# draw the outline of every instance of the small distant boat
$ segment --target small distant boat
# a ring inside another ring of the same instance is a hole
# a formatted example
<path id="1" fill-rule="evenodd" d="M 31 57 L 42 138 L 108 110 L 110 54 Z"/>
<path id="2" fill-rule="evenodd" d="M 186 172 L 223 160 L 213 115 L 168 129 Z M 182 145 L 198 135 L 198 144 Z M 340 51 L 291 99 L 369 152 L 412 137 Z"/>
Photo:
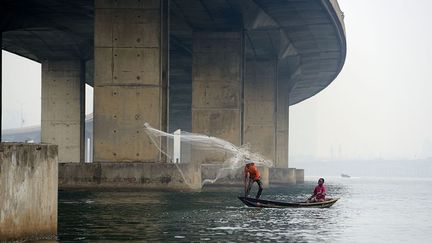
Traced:
<path id="1" fill-rule="evenodd" d="M 351 178 L 351 176 L 346 174 L 343 174 L 342 172 L 341 177 L 346 178 Z"/>
<path id="2" fill-rule="evenodd" d="M 320 202 L 285 202 L 266 200 L 252 198 L 246 197 L 238 197 L 244 204 L 250 207 L 276 208 L 328 208 L 332 206 L 339 198 L 327 199 L 326 201 Z"/>

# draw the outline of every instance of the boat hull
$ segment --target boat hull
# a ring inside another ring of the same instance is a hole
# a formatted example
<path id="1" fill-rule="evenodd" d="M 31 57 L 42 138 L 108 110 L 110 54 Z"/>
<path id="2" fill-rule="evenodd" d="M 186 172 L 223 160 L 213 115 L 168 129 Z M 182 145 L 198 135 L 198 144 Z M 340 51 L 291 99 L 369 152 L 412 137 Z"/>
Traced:
<path id="1" fill-rule="evenodd" d="M 337 198 L 329 199 L 323 202 L 315 202 L 311 203 L 305 202 L 285 202 L 266 200 L 252 198 L 246 197 L 238 197 L 244 204 L 250 207 L 274 208 L 328 208 L 332 206 L 339 198 Z"/>

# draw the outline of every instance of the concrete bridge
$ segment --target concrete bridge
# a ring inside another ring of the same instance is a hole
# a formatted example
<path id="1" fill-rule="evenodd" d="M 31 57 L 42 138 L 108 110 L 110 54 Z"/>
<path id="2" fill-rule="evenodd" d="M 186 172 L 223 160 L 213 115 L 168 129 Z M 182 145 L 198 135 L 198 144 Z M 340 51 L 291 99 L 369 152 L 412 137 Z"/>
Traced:
<path id="1" fill-rule="evenodd" d="M 220 137 L 238 145 L 250 143 L 253 150 L 276 162 L 276 169 L 262 171 L 267 183 L 293 182 L 304 174 L 288 167 L 288 139 L 289 107 L 318 93 L 333 81 L 343 66 L 346 54 L 346 43 L 343 16 L 335 0 L 75 0 L 1 0 L 1 48 L 42 63 L 42 107 L 41 142 L 55 145 L 0 143 L 0 150 L 0 228 L 0 240 L 54 236 L 57 229 L 57 186 L 159 188 L 183 191 L 185 183 L 172 163 L 167 163 L 142 130 L 144 122 L 164 131 L 179 129 Z M 93 163 L 84 165 L 85 82 L 94 87 Z M 192 174 L 190 183 L 201 187 L 201 170 L 192 163 L 179 165 L 184 172 Z M 203 169 L 208 172 L 212 165 Z"/>
<path id="2" fill-rule="evenodd" d="M 288 139 L 289 107 L 318 93 L 333 81 L 343 66 L 346 54 L 346 43 L 342 11 L 335 0 L 124 0 L 3 0 L 1 8 L 2 49 L 42 63 L 42 109 L 41 142 L 59 145 L 59 162 L 84 162 L 84 126 L 85 82 L 94 87 L 94 162 L 163 162 L 162 156 L 141 130 L 145 120 L 157 129 L 168 131 L 179 129 L 220 137 L 238 145 L 249 142 L 254 150 L 275 161 L 277 168 L 288 168 Z"/>

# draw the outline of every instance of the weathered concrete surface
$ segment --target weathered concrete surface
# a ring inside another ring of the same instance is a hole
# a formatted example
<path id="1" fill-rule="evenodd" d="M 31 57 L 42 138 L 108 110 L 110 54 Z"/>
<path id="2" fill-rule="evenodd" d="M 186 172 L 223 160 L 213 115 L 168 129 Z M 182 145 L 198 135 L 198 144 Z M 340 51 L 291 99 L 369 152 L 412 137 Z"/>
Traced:
<path id="1" fill-rule="evenodd" d="M 201 188 L 201 171 L 199 165 L 187 164 L 177 164 L 185 175 L 184 179 L 175 164 L 169 163 L 153 163 L 132 162 L 128 163 L 92 163 L 86 164 L 64 163 L 59 163 L 59 189 L 108 189 L 112 188 L 125 189 L 148 189 L 178 191 L 199 191 Z"/>
<path id="2" fill-rule="evenodd" d="M 45 238 L 55 238 L 57 231 L 57 194 L 58 168 L 57 145 L 51 145 L 29 144 L 13 143 L 0 143 L 0 241 L 7 240 L 15 240 Z"/>
<path id="3" fill-rule="evenodd" d="M 149 162 L 161 160 L 159 151 L 152 144 L 142 128 L 145 121 L 152 126 L 165 132 L 167 120 L 167 75 L 168 65 L 167 19 L 168 9 L 166 0 L 144 1 L 110 1 L 96 0 L 95 6 L 94 56 L 95 60 L 94 102 L 94 161 L 144 161 Z"/>
<path id="4" fill-rule="evenodd" d="M 282 79 L 278 78 L 277 85 L 277 94 L 276 117 L 276 154 L 275 167 L 280 168 L 288 168 L 288 153 L 289 131 L 289 102 L 288 104 L 289 96 L 289 83 Z"/>
<path id="5" fill-rule="evenodd" d="M 295 170 L 296 182 L 298 184 L 303 184 L 304 182 L 304 169 L 297 169 Z"/>
<path id="6" fill-rule="evenodd" d="M 242 85 L 242 58 L 243 54 L 242 47 L 242 32 L 195 32 L 193 36 L 192 69 L 192 132 L 204 134 L 220 138 L 228 141 L 236 145 L 241 145 Z M 192 162 L 221 164 L 226 158 L 226 154 L 207 151 L 200 151 L 192 150 Z"/>
<path id="7" fill-rule="evenodd" d="M 276 147 L 275 148 L 276 138 L 276 84 L 277 60 L 255 60 L 247 59 L 245 66 L 244 97 L 244 118 L 243 135 L 244 139 L 243 143 L 249 143 L 253 152 L 258 152 L 266 158 L 275 161 Z"/>
<path id="8" fill-rule="evenodd" d="M 226 176 L 219 179 L 214 183 L 208 183 L 203 186 L 240 186 L 243 191 L 244 175 L 244 168 L 239 168 L 237 171 L 227 172 Z M 212 180 L 216 178 L 219 170 L 223 168 L 223 166 L 219 164 L 201 164 L 201 176 L 202 180 L 208 179 Z M 261 179 L 264 187 L 269 187 L 269 168 L 265 167 L 258 167 L 261 174 Z"/>
<path id="9" fill-rule="evenodd" d="M 241 145 L 241 102 L 243 53 L 242 46 L 242 32 L 195 32 L 193 42 L 192 88 L 192 132 L 205 134 L 227 140 L 234 144 Z"/>
<path id="10" fill-rule="evenodd" d="M 269 175 L 269 180 L 270 184 L 296 184 L 296 169 L 294 168 L 270 168 Z"/>
<path id="11" fill-rule="evenodd" d="M 80 162 L 80 64 L 79 60 L 49 60 L 42 62 L 42 95 L 41 124 L 41 143 L 58 144 L 58 158 L 60 162 Z"/>

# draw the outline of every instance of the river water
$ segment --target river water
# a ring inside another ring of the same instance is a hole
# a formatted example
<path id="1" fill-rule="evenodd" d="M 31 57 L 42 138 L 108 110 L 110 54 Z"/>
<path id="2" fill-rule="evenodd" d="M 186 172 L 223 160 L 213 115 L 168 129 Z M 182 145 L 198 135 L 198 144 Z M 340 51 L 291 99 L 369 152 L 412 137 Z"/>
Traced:
<path id="1" fill-rule="evenodd" d="M 124 241 L 128 240 L 145 241 L 153 241 L 202 242 L 207 241 L 292 242 L 430 242 L 432 238 L 432 226 L 431 179 L 371 178 L 344 178 L 330 177 L 325 180 L 330 196 L 342 198 L 333 207 L 326 209 L 265 209 L 249 208 L 243 205 L 236 197 L 241 194 L 241 188 L 206 188 L 200 193 L 146 192 L 83 192 L 59 191 L 59 209 L 58 240 L 62 242 L 71 241 Z M 316 178 L 310 178 L 305 184 L 265 189 L 262 198 L 292 201 L 302 200 L 309 195 L 316 183 Z"/>

